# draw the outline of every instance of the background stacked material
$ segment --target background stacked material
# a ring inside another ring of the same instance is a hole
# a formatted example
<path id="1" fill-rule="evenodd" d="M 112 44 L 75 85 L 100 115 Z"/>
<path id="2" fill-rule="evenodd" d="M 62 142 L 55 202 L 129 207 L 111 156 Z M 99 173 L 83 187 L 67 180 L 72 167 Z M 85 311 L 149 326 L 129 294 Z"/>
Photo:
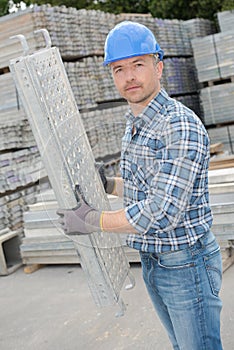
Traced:
<path id="1" fill-rule="evenodd" d="M 200 94 L 201 106 L 203 110 L 203 120 L 208 130 L 211 139 L 211 143 L 220 142 L 224 143 L 224 150 L 228 153 L 233 153 L 233 136 L 234 116 L 233 112 L 234 108 L 234 100 L 233 98 L 234 86 L 234 14 L 231 10 L 216 14 L 221 32 L 200 38 L 196 38 L 192 40 L 192 45 L 194 54 L 194 58 L 200 85 Z"/>

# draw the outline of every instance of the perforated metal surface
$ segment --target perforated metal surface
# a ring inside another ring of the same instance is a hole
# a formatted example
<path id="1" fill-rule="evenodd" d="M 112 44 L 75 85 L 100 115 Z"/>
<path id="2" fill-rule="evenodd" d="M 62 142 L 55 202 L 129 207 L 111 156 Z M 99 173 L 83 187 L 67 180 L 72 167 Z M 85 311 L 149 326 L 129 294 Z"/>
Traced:
<path id="1" fill-rule="evenodd" d="M 47 48 L 33 54 L 15 59 L 10 62 L 10 68 L 29 120 L 48 175 L 56 196 L 59 206 L 63 208 L 72 208 L 76 206 L 75 185 L 79 184 L 87 202 L 97 209 L 109 210 L 110 206 L 103 188 L 98 172 L 95 168 L 95 162 L 69 82 L 59 53 L 58 48 Z M 96 233 L 86 236 L 73 236 L 76 245 L 81 257 L 82 267 L 85 271 L 92 294 L 97 305 L 102 306 L 119 303 L 124 310 L 124 305 L 120 297 L 120 291 L 127 276 L 134 282 L 130 274 L 129 266 L 119 236 L 112 233 Z"/>

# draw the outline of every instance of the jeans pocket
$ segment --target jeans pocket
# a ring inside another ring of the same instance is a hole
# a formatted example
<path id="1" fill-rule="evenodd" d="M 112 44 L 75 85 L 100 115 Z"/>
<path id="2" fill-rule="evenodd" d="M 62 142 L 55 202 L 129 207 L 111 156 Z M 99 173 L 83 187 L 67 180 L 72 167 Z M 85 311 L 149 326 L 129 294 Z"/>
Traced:
<path id="1" fill-rule="evenodd" d="M 221 288 L 222 278 L 222 259 L 220 251 L 220 248 L 217 248 L 217 249 L 203 257 L 206 270 L 209 282 L 212 292 L 215 296 L 218 296 Z"/>

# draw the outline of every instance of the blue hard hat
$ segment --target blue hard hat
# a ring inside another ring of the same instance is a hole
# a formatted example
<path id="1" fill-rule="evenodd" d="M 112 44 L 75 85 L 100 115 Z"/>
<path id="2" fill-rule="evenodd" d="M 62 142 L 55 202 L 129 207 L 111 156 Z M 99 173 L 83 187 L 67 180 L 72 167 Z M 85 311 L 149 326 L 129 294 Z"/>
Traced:
<path id="1" fill-rule="evenodd" d="M 158 54 L 160 60 L 162 60 L 164 53 L 161 49 L 154 36 L 152 32 L 145 26 L 141 24 L 135 22 L 127 21 L 123 21 L 115 26 L 109 33 L 106 39 L 105 46 L 105 55 L 103 65 L 105 66 L 113 62 L 124 59 L 136 56 L 139 56 L 147 54 Z"/>

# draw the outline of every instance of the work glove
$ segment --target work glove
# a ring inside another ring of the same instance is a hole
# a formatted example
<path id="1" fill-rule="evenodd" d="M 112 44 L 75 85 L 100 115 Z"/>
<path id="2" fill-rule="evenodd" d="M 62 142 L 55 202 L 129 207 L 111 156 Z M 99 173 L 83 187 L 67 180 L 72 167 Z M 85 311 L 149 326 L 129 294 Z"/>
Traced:
<path id="1" fill-rule="evenodd" d="M 93 232 L 101 232 L 101 220 L 102 212 L 96 210 L 91 207 L 81 198 L 79 204 L 76 208 L 70 209 L 57 209 L 57 213 L 60 217 L 58 221 L 65 233 L 66 234 L 78 234 L 76 235 L 83 234 L 89 234 Z"/>
<path id="2" fill-rule="evenodd" d="M 96 168 L 98 169 L 99 173 L 100 176 L 106 193 L 108 194 L 112 194 L 113 191 L 115 186 L 115 179 L 110 177 L 107 177 L 105 176 L 104 163 L 95 163 Z"/>

